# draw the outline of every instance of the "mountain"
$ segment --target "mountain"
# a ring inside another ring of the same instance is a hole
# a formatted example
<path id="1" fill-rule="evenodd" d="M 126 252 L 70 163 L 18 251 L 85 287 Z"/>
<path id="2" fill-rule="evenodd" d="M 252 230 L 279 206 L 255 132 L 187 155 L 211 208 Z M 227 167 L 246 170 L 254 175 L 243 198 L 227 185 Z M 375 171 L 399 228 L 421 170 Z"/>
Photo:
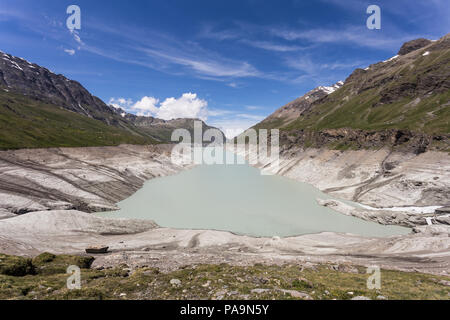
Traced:
<path id="1" fill-rule="evenodd" d="M 209 129 L 218 129 L 208 125 L 203 121 L 199 119 L 182 118 L 170 120 L 164 120 L 152 117 L 145 117 L 133 115 L 128 113 L 124 117 L 135 126 L 144 132 L 150 135 L 158 141 L 171 141 L 172 132 L 177 129 L 182 128 L 187 130 L 190 132 L 192 139 L 194 136 L 194 122 L 199 120 L 202 124 L 202 131 L 204 132 Z"/>
<path id="2" fill-rule="evenodd" d="M 154 139 L 134 132 L 119 128 L 80 114 L 66 110 L 56 105 L 50 104 L 4 89 L 0 89 L 0 149 L 42 148 L 53 147 L 78 147 L 101 146 L 110 146 L 122 144 L 138 144 L 157 143 Z"/>
<path id="3" fill-rule="evenodd" d="M 149 117 L 139 117 L 107 105 L 100 99 L 94 96 L 79 83 L 26 60 L 0 51 L 0 149 L 39 147 L 113 145 L 125 143 L 134 144 L 157 143 L 170 143 L 171 131 L 182 127 L 192 132 L 194 119 L 178 119 L 166 121 Z M 204 129 L 211 128 L 203 122 Z"/>
<path id="4" fill-rule="evenodd" d="M 450 33 L 439 40 L 435 41 L 419 39 L 405 43 L 397 55 L 388 60 L 371 65 L 365 69 L 356 69 L 338 89 L 328 91 L 318 88 L 278 110 L 254 128 L 277 128 L 281 130 L 282 142 L 285 146 L 324 147 L 339 149 L 377 148 L 387 146 L 420 153 L 428 149 L 450 150 Z"/>
<path id="5" fill-rule="evenodd" d="M 275 128 L 284 126 L 299 118 L 302 114 L 308 110 L 314 102 L 320 99 L 325 97 L 330 94 L 339 89 L 344 85 L 344 82 L 340 81 L 339 82 L 329 87 L 320 86 L 312 90 L 303 96 L 293 101 L 282 107 L 276 111 L 271 115 L 260 123 L 257 127 L 266 129 L 271 128 Z"/>

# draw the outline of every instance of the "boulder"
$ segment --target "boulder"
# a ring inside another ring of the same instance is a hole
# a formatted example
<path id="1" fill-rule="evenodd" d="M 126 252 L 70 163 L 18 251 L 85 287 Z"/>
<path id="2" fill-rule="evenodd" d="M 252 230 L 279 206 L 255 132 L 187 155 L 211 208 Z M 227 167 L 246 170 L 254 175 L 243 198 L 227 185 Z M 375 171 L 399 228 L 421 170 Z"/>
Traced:
<path id="1" fill-rule="evenodd" d="M 181 285 L 181 281 L 178 279 L 172 279 L 171 281 L 170 279 L 170 284 L 173 286 L 179 286 Z"/>
<path id="2" fill-rule="evenodd" d="M 370 298 L 363 296 L 358 296 L 351 299 L 352 300 L 361 300 L 359 301 L 364 300 L 371 300 Z"/>
<path id="3" fill-rule="evenodd" d="M 436 209 L 435 212 L 437 215 L 443 215 L 450 214 L 450 207 L 443 207 L 438 209 Z"/>
<path id="4" fill-rule="evenodd" d="M 87 250 L 85 250 L 87 254 L 106 254 L 108 251 L 109 247 L 107 246 L 93 246 L 91 247 L 85 249 Z"/>

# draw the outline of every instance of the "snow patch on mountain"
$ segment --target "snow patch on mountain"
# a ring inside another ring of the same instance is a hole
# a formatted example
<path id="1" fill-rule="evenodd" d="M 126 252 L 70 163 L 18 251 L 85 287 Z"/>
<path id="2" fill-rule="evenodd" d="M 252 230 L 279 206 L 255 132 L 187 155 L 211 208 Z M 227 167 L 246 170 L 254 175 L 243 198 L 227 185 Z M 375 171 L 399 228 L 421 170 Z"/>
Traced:
<path id="1" fill-rule="evenodd" d="M 320 90 L 324 92 L 329 95 L 330 94 L 341 88 L 344 84 L 344 82 L 342 81 L 340 81 L 338 82 L 332 86 L 321 86 L 316 89 L 319 90 Z"/>
<path id="2" fill-rule="evenodd" d="M 383 61 L 383 63 L 389 62 L 394 60 L 398 58 L 399 56 L 400 55 L 395 55 L 397 56 L 394 56 L 387 60 Z"/>

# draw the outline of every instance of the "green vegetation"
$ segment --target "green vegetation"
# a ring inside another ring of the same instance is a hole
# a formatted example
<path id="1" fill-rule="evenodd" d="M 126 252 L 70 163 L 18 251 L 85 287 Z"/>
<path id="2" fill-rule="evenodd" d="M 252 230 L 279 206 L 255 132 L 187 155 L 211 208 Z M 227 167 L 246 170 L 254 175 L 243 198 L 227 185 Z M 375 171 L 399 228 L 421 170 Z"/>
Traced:
<path id="1" fill-rule="evenodd" d="M 38 148 L 55 147 L 79 147 L 102 146 L 113 146 L 123 144 L 144 144 L 156 142 L 145 135 L 140 135 L 128 129 L 108 125 L 100 121 L 72 112 L 63 109 L 56 106 L 43 103 L 25 96 L 0 90 L 0 149 Z"/>
<path id="2" fill-rule="evenodd" d="M 341 103 L 336 106 L 336 100 L 348 93 L 344 87 L 326 102 L 317 106 L 314 113 L 310 113 L 305 116 L 300 118 L 283 128 L 284 130 L 307 129 L 318 131 L 325 129 L 329 129 L 346 128 L 368 130 L 399 129 L 407 129 L 413 131 L 431 134 L 437 134 L 450 133 L 450 107 L 445 106 L 450 100 L 450 91 L 437 95 L 426 98 L 416 100 L 412 98 L 405 97 L 394 103 L 376 105 L 379 100 L 379 96 L 376 89 L 372 89 L 350 99 L 346 102 Z"/>
<path id="3" fill-rule="evenodd" d="M 132 271 L 125 265 L 109 269 L 99 270 L 90 269 L 93 257 L 57 256 L 50 254 L 44 254 L 32 259 L 0 255 L 0 299 L 300 299 L 304 298 L 321 299 L 350 299 L 356 296 L 364 296 L 375 300 L 381 296 L 387 299 L 450 299 L 449 277 L 385 270 L 381 271 L 382 285 L 381 290 L 368 290 L 366 284 L 368 276 L 365 268 L 346 265 L 335 266 L 331 265 L 319 265 L 306 268 L 296 265 L 272 266 L 258 265 L 246 267 L 237 267 L 224 264 L 214 265 L 187 266 L 173 272 L 163 273 L 157 269 L 145 267 Z M 65 288 L 68 275 L 64 272 L 69 265 L 78 265 L 81 269 L 82 289 L 71 291 Z M 6 270 L 21 270 L 15 276 Z M 23 269 L 24 261 L 26 266 L 32 265 L 32 269 Z M 179 280 L 179 285 L 170 281 L 174 279 Z"/>
<path id="4" fill-rule="evenodd" d="M 356 129 L 368 131 L 381 131 L 391 129 L 403 130 L 430 135 L 448 135 L 450 131 L 450 96 L 448 72 L 450 65 L 450 49 L 442 47 L 437 50 L 432 51 L 429 55 L 423 56 L 424 51 L 429 49 L 417 50 L 414 56 L 401 57 L 389 62 L 379 63 L 366 70 L 357 70 L 342 88 L 331 94 L 327 97 L 312 104 L 310 109 L 294 121 L 270 117 L 254 127 L 258 129 L 269 129 L 278 128 L 286 132 L 302 130 L 307 133 L 321 132 L 327 129 Z M 329 146 L 343 149 L 350 147 L 346 144 L 339 146 Z"/>

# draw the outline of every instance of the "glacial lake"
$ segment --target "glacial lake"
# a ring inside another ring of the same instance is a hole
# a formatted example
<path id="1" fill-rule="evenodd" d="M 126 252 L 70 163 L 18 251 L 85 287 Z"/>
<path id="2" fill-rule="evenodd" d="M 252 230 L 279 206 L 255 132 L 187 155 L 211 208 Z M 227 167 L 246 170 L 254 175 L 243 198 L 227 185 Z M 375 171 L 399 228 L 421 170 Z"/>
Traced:
<path id="1" fill-rule="evenodd" d="M 349 233 L 366 236 L 383 237 L 410 233 L 410 229 L 396 226 L 385 226 L 341 214 L 331 209 L 318 205 L 316 199 L 328 199 L 332 198 L 309 185 L 279 176 L 262 176 L 259 170 L 248 165 L 201 165 L 175 175 L 146 181 L 143 188 L 129 198 L 119 203 L 120 211 L 98 213 L 102 217 L 119 218 L 150 219 L 163 227 L 186 229 L 208 229 L 228 231 L 238 234 L 271 237 L 276 236 L 283 237 L 324 232 L 329 231 L 343 233 Z"/>

